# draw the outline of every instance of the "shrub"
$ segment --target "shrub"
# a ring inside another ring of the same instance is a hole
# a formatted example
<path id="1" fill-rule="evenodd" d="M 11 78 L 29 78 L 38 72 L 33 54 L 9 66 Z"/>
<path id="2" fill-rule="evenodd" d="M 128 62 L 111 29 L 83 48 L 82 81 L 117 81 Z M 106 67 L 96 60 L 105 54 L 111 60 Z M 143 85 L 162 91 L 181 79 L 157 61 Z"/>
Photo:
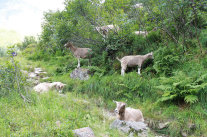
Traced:
<path id="1" fill-rule="evenodd" d="M 175 69 L 178 64 L 180 63 L 180 59 L 181 57 L 179 52 L 175 50 L 173 46 L 170 45 L 165 47 L 160 47 L 154 54 L 154 66 L 153 66 L 157 73 L 158 74 L 163 74 L 167 76 L 173 75 L 172 74 L 174 68 Z"/>
<path id="2" fill-rule="evenodd" d="M 24 39 L 22 43 L 18 43 L 17 46 L 20 50 L 25 50 L 23 49 L 27 48 L 27 46 L 29 46 L 31 44 L 37 44 L 37 42 L 35 38 L 36 37 L 31 36 L 28 36 L 24 37 Z"/>
<path id="3" fill-rule="evenodd" d="M 207 74 L 204 74 L 197 78 L 195 77 L 190 77 L 188 76 L 184 73 L 180 71 L 175 73 L 177 74 L 176 75 L 172 77 L 167 78 L 165 77 L 161 77 L 160 80 L 160 84 L 162 85 L 155 87 L 158 89 L 162 91 L 163 91 L 162 96 L 158 101 L 159 102 L 171 101 L 181 103 L 183 102 L 192 104 L 196 102 L 198 102 L 198 95 L 200 92 L 204 92 L 203 89 L 205 89 L 207 86 L 207 82 L 206 84 L 207 78 Z"/>

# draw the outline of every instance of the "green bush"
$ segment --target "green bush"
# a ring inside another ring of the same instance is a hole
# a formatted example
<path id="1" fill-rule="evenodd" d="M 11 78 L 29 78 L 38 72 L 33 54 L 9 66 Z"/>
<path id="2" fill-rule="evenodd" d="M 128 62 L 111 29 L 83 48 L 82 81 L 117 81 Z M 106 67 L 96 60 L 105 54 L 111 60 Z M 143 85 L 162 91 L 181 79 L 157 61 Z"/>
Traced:
<path id="1" fill-rule="evenodd" d="M 198 102 L 198 94 L 199 96 L 200 92 L 204 92 L 203 89 L 205 89 L 207 86 L 207 74 L 204 74 L 199 77 L 192 77 L 188 76 L 184 73 L 180 71 L 181 72 L 176 72 L 176 74 L 172 77 L 166 78 L 168 77 L 163 77 L 159 78 L 160 80 L 160 85 L 156 87 L 158 89 L 162 91 L 163 91 L 161 98 L 157 101 L 160 102 L 171 101 L 179 103 L 181 103 L 183 102 L 192 104 Z"/>
<path id="2" fill-rule="evenodd" d="M 37 44 L 36 38 L 32 36 L 27 36 L 25 37 L 24 38 L 24 39 L 22 43 L 18 43 L 17 46 L 20 50 L 23 50 L 27 48 L 30 44 L 35 44 L 33 45 Z"/>
<path id="3" fill-rule="evenodd" d="M 15 92 L 15 93 L 19 93 L 22 97 L 26 92 L 26 91 L 25 87 L 26 83 L 25 79 L 22 74 L 21 71 L 20 67 L 17 61 L 16 61 L 12 58 L 11 57 L 11 61 L 5 61 L 4 65 L 2 66 L 0 66 L 0 97 L 9 95 Z"/>
<path id="4" fill-rule="evenodd" d="M 173 75 L 172 74 L 173 70 L 177 67 L 181 60 L 180 58 L 181 58 L 179 51 L 174 48 L 174 46 L 168 45 L 169 46 L 161 47 L 154 53 L 154 66 L 153 66 L 157 73 L 158 74 L 163 74 L 167 76 Z"/>

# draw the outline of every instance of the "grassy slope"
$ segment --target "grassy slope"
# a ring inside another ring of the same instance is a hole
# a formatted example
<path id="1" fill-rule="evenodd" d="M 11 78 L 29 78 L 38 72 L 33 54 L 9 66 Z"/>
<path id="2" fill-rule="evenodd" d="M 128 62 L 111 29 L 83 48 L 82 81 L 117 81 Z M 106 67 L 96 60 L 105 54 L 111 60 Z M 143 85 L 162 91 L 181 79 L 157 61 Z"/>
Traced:
<path id="1" fill-rule="evenodd" d="M 192 107 L 186 106 L 179 106 L 172 104 L 163 104 L 161 105 L 156 103 L 150 99 L 140 100 L 139 98 L 135 98 L 133 101 L 122 99 L 121 100 L 128 103 L 127 104 L 132 107 L 141 109 L 143 113 L 146 120 L 149 119 L 156 122 L 159 121 L 173 121 L 170 126 L 169 129 L 160 130 L 156 129 L 155 130 L 161 133 L 167 133 L 167 134 L 172 136 L 179 135 L 182 130 L 189 133 L 192 136 L 198 136 L 202 135 L 207 136 L 207 132 L 206 117 L 206 113 L 202 106 L 199 104 L 191 106 Z M 44 68 L 49 72 L 49 76 L 51 77 L 50 81 L 60 81 L 67 84 L 67 88 L 65 92 L 77 90 L 72 87 L 78 87 L 83 83 L 79 81 L 75 80 L 71 80 L 69 77 L 69 72 L 61 74 L 59 74 L 56 72 L 60 65 L 65 63 L 67 59 L 67 58 L 63 57 L 59 57 L 57 58 L 53 58 L 52 60 L 44 62 L 45 61 L 39 61 L 33 62 L 36 66 Z M 95 100 L 95 104 L 102 107 L 106 107 L 110 110 L 113 110 L 115 106 L 110 99 L 108 100 L 101 99 L 101 95 L 97 96 L 92 96 L 95 98 L 99 98 Z M 189 128 L 188 129 L 188 124 L 190 124 L 193 123 L 199 126 L 196 131 L 192 134 Z M 117 74 L 108 77 L 120 78 L 119 77 L 121 78 L 121 76 L 117 76 Z M 26 60 L 22 61 L 20 61 L 26 63 Z M 129 75 L 130 76 L 132 74 L 128 74 L 125 76 Z M 107 79 L 108 76 L 104 77 Z M 194 66 L 195 68 L 195 63 Z M 86 92 L 88 95 L 87 91 Z"/>
<path id="2" fill-rule="evenodd" d="M 65 96 L 61 96 L 56 92 L 50 92 L 45 94 L 37 95 L 34 92 L 32 96 L 35 103 L 33 104 L 25 104 L 22 99 L 17 97 L 16 95 L 12 97 L 8 98 L 0 98 L 0 107 L 1 111 L 0 120 L 0 136 L 61 136 L 72 136 L 72 130 L 75 129 L 90 126 L 94 131 L 97 136 L 102 136 L 106 135 L 111 136 L 125 136 L 125 135 L 109 128 L 110 121 L 105 117 L 103 116 L 103 112 L 97 106 L 90 103 L 85 102 L 85 100 L 89 100 L 83 97 L 79 97 L 75 94 L 71 93 L 67 93 Z M 56 124 L 56 121 L 61 121 L 61 125 L 59 128 Z"/>
<path id="3" fill-rule="evenodd" d="M 25 104 L 21 98 L 16 94 L 11 95 L 8 97 L 0 98 L 0 136 L 49 136 L 47 137 L 56 136 L 72 136 L 72 130 L 79 128 L 86 127 L 91 127 L 94 132 L 96 136 L 101 137 L 101 136 L 108 137 L 106 136 L 115 137 L 123 137 L 127 136 L 118 130 L 110 129 L 110 123 L 114 120 L 103 114 L 106 112 L 104 108 L 99 106 L 103 101 L 100 99 L 96 99 L 88 98 L 87 95 L 82 95 L 74 93 L 68 92 L 62 96 L 53 90 L 48 93 L 42 94 L 38 94 L 34 92 L 31 92 L 31 97 L 30 97 L 33 101 L 33 103 Z M 31 62 L 21 57 L 17 59 L 20 63 L 23 68 L 29 70 L 28 65 L 32 65 L 34 67 L 46 67 L 40 62 Z M 66 82 L 67 76 L 63 76 L 58 78 L 51 75 L 53 70 L 49 70 L 50 76 L 52 77 L 52 81 L 58 81 L 61 79 Z M 56 121 L 61 121 L 61 125 L 59 128 L 56 124 Z"/>
<path id="4" fill-rule="evenodd" d="M 109 110 L 113 110 L 115 106 L 111 101 L 102 99 L 101 96 L 94 96 L 90 98 L 86 95 L 73 93 L 69 92 L 74 90 L 71 85 L 80 86 L 83 82 L 69 79 L 69 73 L 58 74 L 56 71 L 63 62 L 66 62 L 67 58 L 63 57 L 55 58 L 49 61 L 41 61 L 31 62 L 21 57 L 16 59 L 18 59 L 24 69 L 28 69 L 27 65 L 31 65 L 34 67 L 42 67 L 47 71 L 51 81 L 60 81 L 68 85 L 65 91 L 66 93 L 66 97 L 59 96 L 55 91 L 48 94 L 39 95 L 33 94 L 34 104 L 24 104 L 22 100 L 16 97 L 4 98 L 0 98 L 0 108 L 1 112 L 0 123 L 0 136 L 5 136 L 12 135 L 17 136 L 18 134 L 22 136 L 34 135 L 41 136 L 55 136 L 59 135 L 68 136 L 71 134 L 71 130 L 87 126 L 90 126 L 94 131 L 97 136 L 102 136 L 106 135 L 114 137 L 119 136 L 127 136 L 117 131 L 109 129 L 110 120 L 104 117 L 103 111 L 106 106 Z M 172 136 L 180 134 L 180 130 L 188 131 L 187 124 L 190 123 L 194 123 L 200 127 L 190 136 L 197 136 L 201 135 L 206 136 L 206 118 L 205 111 L 199 104 L 191 107 L 185 106 L 180 107 L 172 104 L 167 104 L 159 105 L 150 100 L 141 100 L 138 98 L 132 101 L 128 100 L 122 100 L 128 103 L 130 107 L 140 108 L 143 112 L 145 119 L 149 119 L 157 121 L 164 121 L 173 120 L 169 129 L 157 130 L 161 133 L 167 133 Z M 61 128 L 58 128 L 55 123 L 59 119 L 62 123 Z M 84 103 L 84 99 L 90 102 L 90 104 Z M 114 75 L 115 78 L 120 76 Z M 74 101 L 74 99 L 79 101 Z"/>

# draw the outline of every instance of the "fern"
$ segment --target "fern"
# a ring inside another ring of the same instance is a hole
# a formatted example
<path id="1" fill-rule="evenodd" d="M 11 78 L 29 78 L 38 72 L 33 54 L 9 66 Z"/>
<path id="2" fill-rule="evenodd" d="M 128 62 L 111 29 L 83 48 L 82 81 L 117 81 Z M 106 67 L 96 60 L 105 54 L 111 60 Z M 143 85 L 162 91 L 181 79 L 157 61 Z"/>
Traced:
<path id="1" fill-rule="evenodd" d="M 202 89 L 204 89 L 207 87 L 207 83 L 205 82 L 207 77 L 207 75 L 205 74 L 198 78 L 190 77 L 188 76 L 184 73 L 180 71 L 181 72 L 177 72 L 175 76 L 167 78 L 165 77 L 160 78 L 160 81 L 161 85 L 156 87 L 158 89 L 162 90 L 163 92 L 162 96 L 158 101 L 158 102 L 173 101 L 178 100 L 176 101 L 183 100 L 187 103 L 193 104 L 199 101 L 198 96 L 199 92 L 203 92 Z"/>
<path id="2" fill-rule="evenodd" d="M 197 102 L 198 101 L 198 97 L 195 95 L 187 95 L 187 97 L 186 95 L 184 99 L 186 103 L 188 103 L 192 104 Z"/>

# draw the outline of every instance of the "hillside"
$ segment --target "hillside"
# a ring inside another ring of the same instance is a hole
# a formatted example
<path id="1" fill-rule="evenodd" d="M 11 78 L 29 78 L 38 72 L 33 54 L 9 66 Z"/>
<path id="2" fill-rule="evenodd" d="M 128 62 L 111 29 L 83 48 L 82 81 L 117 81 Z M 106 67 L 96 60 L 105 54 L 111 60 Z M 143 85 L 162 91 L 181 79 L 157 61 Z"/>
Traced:
<path id="1" fill-rule="evenodd" d="M 97 0 L 75 0 L 71 1 L 65 0 L 65 10 L 55 12 L 49 11 L 44 14 L 44 21 L 42 24 L 42 32 L 37 42 L 33 37 L 26 37 L 24 41 L 17 46 L 21 51 L 17 57 L 11 57 L 16 48 L 9 49 L 10 57 L 1 59 L 4 66 L 1 66 L 0 76 L 1 80 L 0 98 L 1 108 L 5 105 L 11 107 L 11 110 L 17 105 L 13 113 L 9 113 L 10 111 L 3 111 L 4 115 L 0 117 L 0 129 L 3 129 L 3 136 L 9 134 L 27 136 L 33 135 L 46 136 L 72 136 L 72 130 L 83 127 L 90 126 L 94 131 L 96 136 L 110 137 L 127 136 L 129 135 L 110 128 L 111 119 L 104 117 L 108 114 L 100 112 L 112 112 L 115 108 L 115 104 L 112 100 L 125 102 L 129 107 L 141 109 L 144 119 L 150 130 L 149 136 L 155 136 L 157 135 L 175 137 L 182 136 L 200 137 L 207 136 L 207 37 L 207 2 L 203 0 L 189 1 L 181 0 L 177 1 L 155 0 L 108 0 L 104 2 Z M 36 83 L 49 82 L 58 82 L 66 84 L 63 90 L 63 94 L 59 94 L 53 91 L 43 94 L 38 94 L 31 89 Z M 42 67 L 47 73 L 47 79 L 36 79 L 37 81 L 28 80 L 23 73 L 26 69 L 27 73 L 33 71 L 37 67 Z M 71 78 L 71 73 L 79 67 L 89 71 L 90 76 L 88 80 L 80 80 Z M 26 118 L 23 122 L 21 117 L 24 113 L 32 116 L 30 120 Z M 58 120 L 64 123 L 58 128 L 54 123 Z M 14 104 L 17 99 L 19 104 Z M 73 100 L 83 100 L 77 102 Z M 40 113 L 39 118 L 37 113 Z"/>

